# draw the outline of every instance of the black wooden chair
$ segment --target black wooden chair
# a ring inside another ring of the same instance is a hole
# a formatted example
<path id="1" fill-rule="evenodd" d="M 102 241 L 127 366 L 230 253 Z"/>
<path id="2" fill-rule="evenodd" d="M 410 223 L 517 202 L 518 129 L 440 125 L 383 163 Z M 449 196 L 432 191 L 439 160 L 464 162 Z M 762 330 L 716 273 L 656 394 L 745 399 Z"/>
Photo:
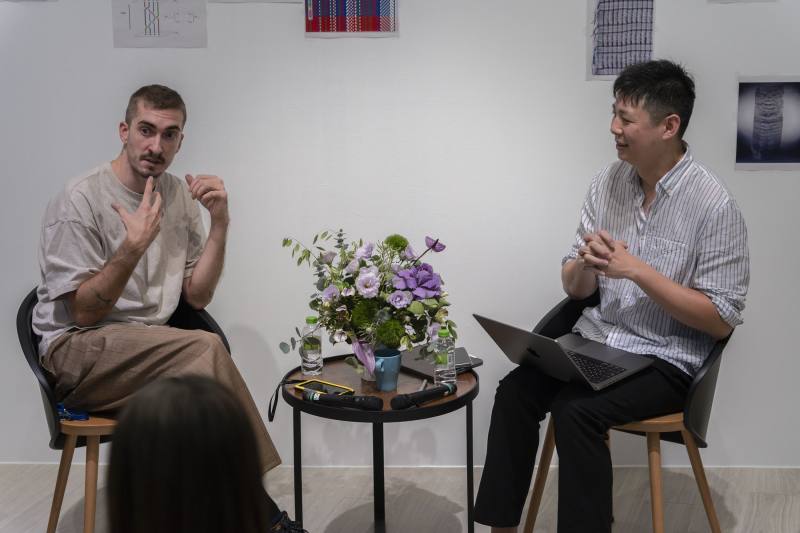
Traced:
<path id="1" fill-rule="evenodd" d="M 711 352 L 697 373 L 690 387 L 683 412 L 676 413 L 613 427 L 612 429 L 646 436 L 649 462 L 653 532 L 664 533 L 664 522 L 661 483 L 661 463 L 660 440 L 685 444 L 712 532 L 719 533 L 720 527 L 698 448 L 707 448 L 706 436 L 722 353 L 730 337 L 716 341 Z M 584 300 L 565 299 L 555 306 L 534 328 L 535 332 L 554 338 L 570 332 L 585 307 L 599 305 L 600 297 L 596 294 Z M 548 424 L 523 532 L 531 533 L 534 527 L 555 445 L 552 416 Z"/>
<path id="2" fill-rule="evenodd" d="M 50 448 L 62 451 L 47 530 L 48 533 L 55 533 L 74 451 L 76 447 L 86 446 L 84 533 L 94 532 L 98 472 L 99 444 L 111 440 L 116 421 L 108 416 L 91 416 L 86 421 L 68 421 L 59 419 L 54 392 L 40 364 L 38 345 L 39 338 L 32 329 L 32 312 L 38 300 L 35 287 L 24 299 L 17 313 L 17 331 L 23 354 L 38 381 L 50 435 Z M 182 300 L 168 324 L 183 329 L 200 329 L 215 333 L 219 335 L 230 354 L 230 347 L 224 334 L 213 318 L 204 310 L 196 311 Z"/>

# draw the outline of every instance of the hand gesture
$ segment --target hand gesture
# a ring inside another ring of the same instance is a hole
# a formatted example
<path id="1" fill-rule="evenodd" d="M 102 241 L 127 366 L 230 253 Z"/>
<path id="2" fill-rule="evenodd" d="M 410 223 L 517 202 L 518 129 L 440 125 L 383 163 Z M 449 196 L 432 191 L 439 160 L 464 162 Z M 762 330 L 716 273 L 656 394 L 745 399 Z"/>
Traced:
<path id="1" fill-rule="evenodd" d="M 197 199 L 210 213 L 212 224 L 217 223 L 222 223 L 227 224 L 229 220 L 227 192 L 225 189 L 223 180 L 216 176 L 212 175 L 198 175 L 194 177 L 188 173 L 185 177 L 190 192 L 193 199 Z"/>
<path id="2" fill-rule="evenodd" d="M 153 176 L 147 178 L 142 200 L 136 211 L 130 213 L 119 204 L 113 203 L 111 207 L 117 211 L 126 229 L 126 240 L 128 245 L 140 254 L 144 253 L 160 231 L 161 211 L 162 198 L 159 192 L 153 192 L 154 184 Z"/>
<path id="3" fill-rule="evenodd" d="M 639 259 L 628 252 L 628 244 L 624 241 L 615 239 L 604 229 L 595 234 L 588 234 L 583 237 L 586 245 L 581 247 L 578 252 L 579 256 L 584 263 L 584 269 L 592 270 L 599 275 L 611 278 L 631 278 L 635 270 L 641 263 Z"/>

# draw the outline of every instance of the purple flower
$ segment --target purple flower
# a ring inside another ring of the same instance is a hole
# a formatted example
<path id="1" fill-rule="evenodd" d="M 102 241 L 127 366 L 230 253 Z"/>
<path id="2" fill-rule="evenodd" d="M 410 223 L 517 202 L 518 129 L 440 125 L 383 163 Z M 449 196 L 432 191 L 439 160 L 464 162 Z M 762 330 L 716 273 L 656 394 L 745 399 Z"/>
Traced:
<path id="1" fill-rule="evenodd" d="M 408 259 L 406 260 L 411 260 L 415 259 L 416 255 L 413 249 L 410 244 L 406 247 L 406 248 L 402 254 L 403 258 Z"/>
<path id="2" fill-rule="evenodd" d="M 369 242 L 358 248 L 355 254 L 356 259 L 366 259 L 372 256 L 374 244 Z"/>
<path id="3" fill-rule="evenodd" d="M 410 324 L 406 324 L 404 327 L 404 329 L 407 334 L 407 335 L 412 336 L 412 337 L 416 335 L 416 331 L 414 329 Z"/>
<path id="4" fill-rule="evenodd" d="M 410 290 L 417 299 L 422 299 L 435 297 L 441 295 L 441 279 L 439 275 L 435 273 L 429 264 L 424 263 L 416 267 L 400 270 L 392 281 L 394 288 L 401 290 Z"/>
<path id="5" fill-rule="evenodd" d="M 337 330 L 333 335 L 333 339 L 335 343 L 343 342 L 347 340 L 348 336 L 347 337 L 347 333 L 342 330 Z"/>
<path id="6" fill-rule="evenodd" d="M 335 285 L 331 284 L 323 290 L 321 297 L 323 302 L 329 302 L 339 297 L 340 293 L 339 288 Z"/>
<path id="7" fill-rule="evenodd" d="M 443 243 L 440 242 L 438 238 L 436 239 L 426 236 L 425 239 L 426 247 L 433 250 L 435 252 L 439 252 L 443 251 L 446 247 Z"/>
<path id="8" fill-rule="evenodd" d="M 355 293 L 355 289 L 351 287 L 347 287 L 342 290 L 342 296 L 346 297 L 353 296 Z"/>
<path id="9" fill-rule="evenodd" d="M 331 264 L 335 258 L 338 252 L 334 251 L 328 251 L 321 254 L 320 259 L 321 262 L 327 264 Z"/>
<path id="10" fill-rule="evenodd" d="M 355 273 L 358 269 L 358 267 L 359 263 L 357 259 L 353 259 L 345 268 L 344 270 L 346 274 L 351 274 Z"/>
<path id="11" fill-rule="evenodd" d="M 427 333 L 429 338 L 434 338 L 438 335 L 438 331 L 441 329 L 441 325 L 437 322 L 432 322 L 429 327 L 428 326 Z"/>
<path id="12" fill-rule="evenodd" d="M 373 298 L 378 295 L 380 287 L 380 280 L 378 268 L 373 266 L 361 268 L 359 275 L 356 281 L 356 287 L 359 293 L 366 298 Z"/>
<path id="13" fill-rule="evenodd" d="M 401 309 L 406 307 L 410 304 L 413 299 L 411 292 L 407 291 L 396 290 L 391 294 L 389 295 L 388 300 L 391 305 L 397 309 Z"/>
<path id="14" fill-rule="evenodd" d="M 375 364 L 374 353 L 371 345 L 355 340 L 352 343 L 355 356 L 366 368 L 368 372 L 372 373 L 374 372 Z"/>

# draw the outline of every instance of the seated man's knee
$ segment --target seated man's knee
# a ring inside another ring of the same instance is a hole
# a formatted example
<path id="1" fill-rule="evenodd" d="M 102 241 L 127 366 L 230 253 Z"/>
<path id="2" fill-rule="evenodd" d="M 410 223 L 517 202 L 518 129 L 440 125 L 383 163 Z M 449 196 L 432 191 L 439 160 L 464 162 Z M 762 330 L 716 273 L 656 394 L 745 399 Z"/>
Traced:
<path id="1" fill-rule="evenodd" d="M 511 407 L 531 403 L 531 391 L 536 388 L 538 372 L 530 367 L 519 366 L 501 379 L 496 390 L 495 399 L 495 405 L 507 405 Z"/>
<path id="2" fill-rule="evenodd" d="M 213 354 L 215 356 L 222 356 L 229 357 L 227 350 L 221 338 L 217 334 L 203 330 L 191 330 L 192 342 L 200 352 Z"/>
<path id="3" fill-rule="evenodd" d="M 599 416 L 593 411 L 590 398 L 575 398 L 562 402 L 555 401 L 550 412 L 553 418 L 556 438 L 561 434 L 574 434 L 576 431 L 581 432 L 595 432 L 604 434 L 606 430 Z"/>

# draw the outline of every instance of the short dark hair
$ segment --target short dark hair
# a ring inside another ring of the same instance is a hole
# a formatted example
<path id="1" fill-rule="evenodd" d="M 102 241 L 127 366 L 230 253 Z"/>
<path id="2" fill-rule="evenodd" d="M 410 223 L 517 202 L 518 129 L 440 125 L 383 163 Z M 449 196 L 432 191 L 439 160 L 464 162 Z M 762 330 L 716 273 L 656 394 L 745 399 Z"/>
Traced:
<path id="1" fill-rule="evenodd" d="M 654 60 L 632 65 L 624 69 L 615 80 L 613 87 L 614 96 L 635 106 L 641 102 L 653 121 L 660 121 L 670 114 L 676 114 L 680 117 L 679 137 L 682 138 L 691 118 L 695 96 L 694 81 L 682 66 L 667 60 Z"/>
<path id="2" fill-rule="evenodd" d="M 173 533 L 179 531 L 198 533 L 218 533 L 222 531 L 261 533 L 268 530 L 271 522 L 265 507 L 267 496 L 262 484 L 255 434 L 242 406 L 228 389 L 207 377 L 185 376 L 160 379 L 134 395 L 123 410 L 114 433 L 108 476 L 108 505 L 110 528 L 114 533 Z"/>
<path id="3" fill-rule="evenodd" d="M 131 95 L 125 114 L 125 123 L 130 126 L 133 119 L 136 115 L 139 101 L 154 109 L 163 110 L 178 110 L 182 112 L 183 116 L 183 124 L 185 125 L 187 117 L 186 107 L 181 95 L 174 90 L 165 86 L 155 84 L 145 86 L 140 88 Z"/>

